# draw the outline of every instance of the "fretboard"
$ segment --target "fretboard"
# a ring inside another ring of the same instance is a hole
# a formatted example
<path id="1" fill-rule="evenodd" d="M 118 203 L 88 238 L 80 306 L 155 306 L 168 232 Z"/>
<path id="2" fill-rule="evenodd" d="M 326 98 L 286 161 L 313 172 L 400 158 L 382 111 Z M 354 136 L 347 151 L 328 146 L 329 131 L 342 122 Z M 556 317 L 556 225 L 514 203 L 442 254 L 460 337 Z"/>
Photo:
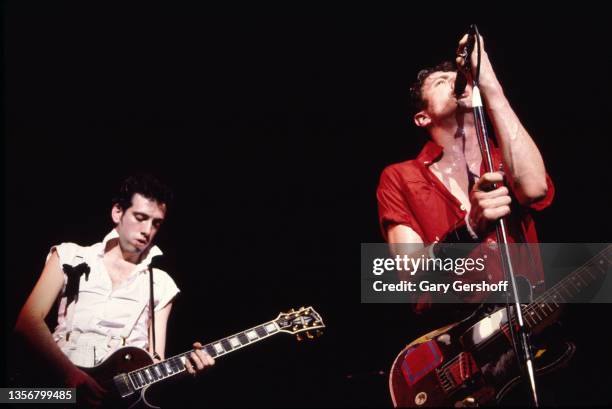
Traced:
<path id="1" fill-rule="evenodd" d="M 523 314 L 526 325 L 531 328 L 535 327 L 559 309 L 561 304 L 569 302 L 577 298 L 590 286 L 594 283 L 603 279 L 609 268 L 612 255 L 612 246 L 608 246 L 598 254 L 581 267 L 559 282 L 532 303 L 523 308 Z"/>
<path id="2" fill-rule="evenodd" d="M 200 348 L 212 357 L 216 359 L 246 346 L 262 340 L 279 332 L 279 328 L 275 321 L 271 321 L 247 330 L 208 344 Z M 127 374 L 134 390 L 138 390 L 150 385 L 186 371 L 185 362 L 187 358 L 194 350 L 193 349 L 183 353 L 169 358 L 155 364 L 138 369 Z"/>

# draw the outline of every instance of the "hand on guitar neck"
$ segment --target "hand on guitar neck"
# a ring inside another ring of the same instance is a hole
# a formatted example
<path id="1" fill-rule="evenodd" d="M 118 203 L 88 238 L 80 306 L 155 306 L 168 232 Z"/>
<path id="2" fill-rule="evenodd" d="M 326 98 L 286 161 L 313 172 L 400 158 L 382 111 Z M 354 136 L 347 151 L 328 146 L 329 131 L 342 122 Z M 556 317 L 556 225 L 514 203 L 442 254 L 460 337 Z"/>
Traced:
<path id="1" fill-rule="evenodd" d="M 215 361 L 209 354 L 205 353 L 202 349 L 203 345 L 199 342 L 193 343 L 194 351 L 189 355 L 189 359 L 185 360 L 185 366 L 187 370 L 191 375 L 196 376 L 198 372 L 204 369 L 205 367 L 214 365 Z"/>

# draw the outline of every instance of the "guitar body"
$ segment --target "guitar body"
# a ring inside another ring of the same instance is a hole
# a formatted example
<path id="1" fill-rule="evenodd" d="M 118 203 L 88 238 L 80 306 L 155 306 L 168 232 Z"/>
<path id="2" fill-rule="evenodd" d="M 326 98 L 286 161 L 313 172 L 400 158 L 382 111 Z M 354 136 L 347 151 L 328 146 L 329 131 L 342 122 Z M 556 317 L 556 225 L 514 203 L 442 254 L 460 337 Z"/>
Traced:
<path id="1" fill-rule="evenodd" d="M 78 367 L 91 376 L 104 388 L 108 391 L 108 395 L 105 399 L 102 406 L 105 408 L 120 408 L 157 407 L 147 402 L 145 395 L 147 388 L 135 391 L 128 396 L 122 398 L 115 377 L 121 374 L 127 373 L 149 365 L 153 364 L 153 360 L 149 354 L 145 350 L 135 347 L 124 347 L 117 350 L 99 365 L 90 368 Z"/>
<path id="2" fill-rule="evenodd" d="M 515 386 L 520 384 L 520 371 L 516 361 L 508 330 L 505 307 L 489 306 L 487 310 L 479 310 L 463 321 L 433 331 L 414 341 L 401 351 L 395 359 L 390 372 L 389 385 L 394 407 L 435 407 L 444 406 L 457 407 L 491 405 L 507 402 L 513 393 L 522 391 Z M 572 343 L 554 343 L 543 346 L 547 337 L 541 333 L 537 336 L 533 336 L 536 376 L 547 374 L 566 364 L 573 355 L 575 348 Z M 524 403 L 529 402 L 528 395 L 521 396 Z M 550 320 L 557 319 L 551 315 Z"/>

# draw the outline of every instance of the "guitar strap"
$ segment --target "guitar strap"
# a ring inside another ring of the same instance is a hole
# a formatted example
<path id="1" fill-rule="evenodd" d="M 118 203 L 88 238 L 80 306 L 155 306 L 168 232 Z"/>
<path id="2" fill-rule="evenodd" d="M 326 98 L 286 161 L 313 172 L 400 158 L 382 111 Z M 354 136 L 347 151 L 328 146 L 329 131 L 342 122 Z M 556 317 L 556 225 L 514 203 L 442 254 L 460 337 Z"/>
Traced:
<path id="1" fill-rule="evenodd" d="M 148 268 L 149 270 L 149 310 L 151 326 L 152 340 L 153 354 L 153 358 L 158 359 L 162 359 L 159 355 L 156 350 L 156 346 L 155 323 L 154 298 L 153 273 L 153 268 L 150 264 Z"/>
<path id="2" fill-rule="evenodd" d="M 73 330 L 74 318 L 78 297 L 75 297 L 70 303 L 68 299 L 67 301 L 65 313 L 65 317 L 66 335 L 70 334 Z M 77 253 L 74 253 L 72 260 L 72 266 L 76 266 L 85 261 L 85 257 Z M 71 279 L 80 281 L 80 277 L 72 276 L 67 275 L 66 289 L 69 285 L 68 281 Z M 78 285 L 76 285 L 76 290 L 78 294 Z"/>

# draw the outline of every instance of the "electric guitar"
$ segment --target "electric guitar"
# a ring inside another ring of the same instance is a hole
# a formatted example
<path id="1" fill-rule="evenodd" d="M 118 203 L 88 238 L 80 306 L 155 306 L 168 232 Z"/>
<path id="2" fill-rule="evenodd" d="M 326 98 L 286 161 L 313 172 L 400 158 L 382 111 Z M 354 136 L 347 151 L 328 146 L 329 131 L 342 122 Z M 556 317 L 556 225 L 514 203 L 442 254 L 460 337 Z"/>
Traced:
<path id="1" fill-rule="evenodd" d="M 116 408 L 131 408 L 139 406 L 158 408 L 147 401 L 146 393 L 149 386 L 173 377 L 186 371 L 185 362 L 191 350 L 155 363 L 147 351 L 137 347 L 123 347 L 114 352 L 100 364 L 89 368 L 80 368 L 90 375 L 103 387 L 109 392 L 103 403 L 103 407 Z M 203 346 L 202 349 L 215 359 L 280 333 L 295 334 L 300 341 L 304 336 L 311 339 L 320 334 L 325 326 L 321 317 L 312 307 L 302 307 L 298 310 L 280 314 L 273 320 Z"/>
<path id="2" fill-rule="evenodd" d="M 430 332 L 410 343 L 397 356 L 390 371 L 389 385 L 392 400 L 394 407 L 460 407 L 500 404 L 521 381 L 521 372 L 514 355 L 505 306 L 485 304 L 466 319 Z M 535 337 L 546 335 L 542 330 L 558 320 L 562 304 L 582 295 L 593 284 L 605 278 L 612 258 L 612 246 L 608 246 L 581 267 L 570 274 L 531 303 L 521 305 L 526 326 Z M 575 346 L 570 342 L 554 343 L 538 346 L 537 338 L 531 338 L 534 343 L 534 364 L 537 376 L 547 374 L 569 362 L 575 351 Z M 517 325 L 513 314 L 512 322 L 514 329 Z"/>

